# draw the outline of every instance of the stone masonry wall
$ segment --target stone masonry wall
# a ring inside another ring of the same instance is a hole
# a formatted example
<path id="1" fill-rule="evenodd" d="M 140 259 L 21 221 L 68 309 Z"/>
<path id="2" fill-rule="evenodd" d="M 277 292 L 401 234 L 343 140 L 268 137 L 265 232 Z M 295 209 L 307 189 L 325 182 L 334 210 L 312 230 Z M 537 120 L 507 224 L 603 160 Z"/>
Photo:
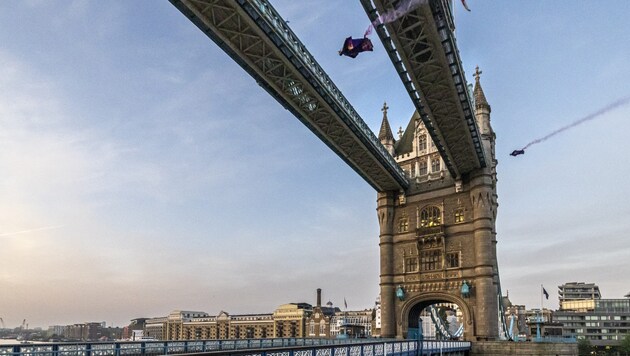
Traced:
<path id="1" fill-rule="evenodd" d="M 525 356 L 544 355 L 559 356 L 578 355 L 577 343 L 547 343 L 525 342 L 495 341 L 488 341 L 486 342 L 474 342 L 471 349 L 470 356 L 503 356 L 507 355 L 514 356 Z"/>

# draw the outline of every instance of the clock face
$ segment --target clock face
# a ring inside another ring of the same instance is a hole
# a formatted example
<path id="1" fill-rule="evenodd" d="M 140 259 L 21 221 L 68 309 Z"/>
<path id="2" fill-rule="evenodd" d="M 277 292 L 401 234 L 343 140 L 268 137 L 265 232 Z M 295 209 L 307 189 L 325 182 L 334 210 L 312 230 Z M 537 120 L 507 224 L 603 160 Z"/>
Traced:
<path id="1" fill-rule="evenodd" d="M 319 318 L 320 316 L 320 314 L 319 313 L 315 313 L 315 318 Z"/>

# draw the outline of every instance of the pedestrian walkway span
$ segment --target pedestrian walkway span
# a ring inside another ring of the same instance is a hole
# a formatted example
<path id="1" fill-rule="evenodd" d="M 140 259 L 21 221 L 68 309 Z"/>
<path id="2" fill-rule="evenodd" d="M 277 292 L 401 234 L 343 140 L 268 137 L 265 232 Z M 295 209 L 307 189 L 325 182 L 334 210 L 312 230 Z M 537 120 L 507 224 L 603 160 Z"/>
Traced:
<path id="1" fill-rule="evenodd" d="M 325 339 L 303 338 L 278 338 L 274 339 L 205 340 L 167 341 L 70 343 L 53 343 L 5 345 L 0 347 L 0 356 L 6 355 L 17 356 L 91 356 L 178 355 L 239 355 L 262 356 L 311 356 L 370 355 L 374 356 L 385 355 L 394 356 L 443 354 L 444 355 L 464 355 L 471 347 L 470 342 L 447 341 L 427 341 L 384 339 Z"/>

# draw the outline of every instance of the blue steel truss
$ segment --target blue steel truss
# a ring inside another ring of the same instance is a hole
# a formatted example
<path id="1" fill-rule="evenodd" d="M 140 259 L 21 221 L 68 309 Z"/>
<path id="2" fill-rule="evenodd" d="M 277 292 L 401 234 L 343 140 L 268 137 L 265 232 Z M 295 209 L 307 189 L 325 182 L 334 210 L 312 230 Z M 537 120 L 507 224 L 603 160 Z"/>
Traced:
<path id="1" fill-rule="evenodd" d="M 457 178 L 478 168 L 486 166 L 486 159 L 475 117 L 472 101 L 468 94 L 466 81 L 453 31 L 454 26 L 451 11 L 450 0 L 430 0 L 392 23 L 376 26 L 376 30 L 412 101 L 452 176 Z M 370 20 L 374 21 L 384 12 L 395 7 L 396 0 L 360 0 Z"/>
<path id="2" fill-rule="evenodd" d="M 169 0 L 179 10 L 243 68 L 271 95 L 299 119 L 377 191 L 405 190 L 409 184 L 404 172 L 313 57 L 269 2 L 265 0 Z"/>

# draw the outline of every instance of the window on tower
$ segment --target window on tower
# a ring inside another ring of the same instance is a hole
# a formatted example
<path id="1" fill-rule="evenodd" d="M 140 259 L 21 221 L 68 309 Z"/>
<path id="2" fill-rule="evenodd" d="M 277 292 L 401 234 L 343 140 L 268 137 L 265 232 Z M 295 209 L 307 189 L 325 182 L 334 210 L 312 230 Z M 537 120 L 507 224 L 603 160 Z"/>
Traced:
<path id="1" fill-rule="evenodd" d="M 420 262 L 422 271 L 428 271 L 437 270 L 442 268 L 442 254 L 441 250 L 437 249 L 427 250 L 421 252 L 421 260 Z"/>
<path id="2" fill-rule="evenodd" d="M 418 265 L 418 261 L 416 257 L 410 257 L 412 258 L 407 258 L 405 262 L 406 263 L 406 267 L 405 271 L 408 272 L 417 272 Z"/>
<path id="3" fill-rule="evenodd" d="M 426 159 L 422 159 L 419 163 L 419 176 L 422 176 L 427 174 L 428 167 L 427 166 L 427 161 Z"/>
<path id="4" fill-rule="evenodd" d="M 431 158 L 431 166 L 432 172 L 436 172 L 440 171 L 441 165 L 440 159 L 439 155 L 433 155 Z"/>
<path id="5" fill-rule="evenodd" d="M 446 254 L 446 260 L 447 268 L 456 268 L 460 266 L 460 263 L 459 252 L 452 252 Z"/>
<path id="6" fill-rule="evenodd" d="M 458 208 L 455 210 L 454 217 L 455 223 L 459 223 L 464 221 L 464 209 L 462 208 Z"/>
<path id="7" fill-rule="evenodd" d="M 420 217 L 421 218 L 420 225 L 422 227 L 430 227 L 437 226 L 441 225 L 441 213 L 440 209 L 434 206 L 424 208 L 421 212 Z"/>
<path id="8" fill-rule="evenodd" d="M 399 219 L 399 232 L 408 232 L 409 225 L 409 221 L 408 217 L 404 216 Z"/>
<path id="9" fill-rule="evenodd" d="M 427 148 L 427 135 L 425 134 L 423 134 L 419 136 L 418 141 L 418 150 L 421 151 L 425 151 Z"/>

